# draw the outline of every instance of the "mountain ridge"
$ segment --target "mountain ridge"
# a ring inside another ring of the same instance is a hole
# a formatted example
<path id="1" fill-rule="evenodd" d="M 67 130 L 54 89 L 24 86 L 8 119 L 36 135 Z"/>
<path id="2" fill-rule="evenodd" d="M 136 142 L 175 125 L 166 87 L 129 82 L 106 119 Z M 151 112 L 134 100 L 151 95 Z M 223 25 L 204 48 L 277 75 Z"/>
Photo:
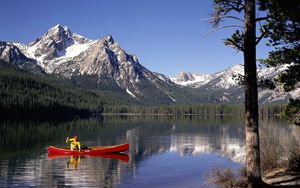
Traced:
<path id="1" fill-rule="evenodd" d="M 186 74 L 192 77 L 196 78 L 199 73 L 187 73 L 183 72 L 179 74 L 177 78 L 171 78 L 175 83 L 181 86 L 195 88 L 201 91 L 213 91 L 214 95 L 218 95 L 219 100 L 225 102 L 232 102 L 238 99 L 236 102 L 243 101 L 244 96 L 242 82 L 242 78 L 244 74 L 244 68 L 242 64 L 238 64 L 216 73 L 208 74 L 204 75 L 209 78 L 205 83 L 200 79 L 184 80 L 183 82 L 181 78 L 182 74 Z M 288 101 L 289 98 L 296 98 L 300 96 L 300 88 L 298 88 L 293 91 L 289 92 L 285 92 L 281 85 L 277 85 L 273 90 L 267 88 L 259 87 L 258 90 L 258 99 L 260 103 L 281 102 Z M 287 65 L 283 65 L 278 67 L 268 67 L 258 68 L 257 73 L 259 82 L 266 79 L 273 80 L 278 78 L 279 74 L 283 73 L 287 69 Z"/>

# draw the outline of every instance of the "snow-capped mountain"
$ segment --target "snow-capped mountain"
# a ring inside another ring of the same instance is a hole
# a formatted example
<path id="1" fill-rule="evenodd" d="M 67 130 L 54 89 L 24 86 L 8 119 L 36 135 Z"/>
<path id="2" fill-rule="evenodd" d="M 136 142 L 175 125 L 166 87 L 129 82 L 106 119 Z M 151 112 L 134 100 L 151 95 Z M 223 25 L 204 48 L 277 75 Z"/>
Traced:
<path id="1" fill-rule="evenodd" d="M 88 76 L 93 77 L 88 84 L 95 85 L 106 85 L 99 88 L 112 87 L 116 90 L 122 91 L 130 97 L 142 102 L 156 100 L 156 102 L 169 103 L 173 103 L 181 100 L 180 97 L 176 97 L 174 92 L 177 88 L 173 82 L 169 81 L 167 77 L 161 74 L 151 72 L 139 63 L 138 58 L 134 55 L 129 54 L 114 41 L 113 37 L 109 35 L 101 39 L 91 40 L 77 34 L 71 32 L 69 28 L 65 26 L 57 25 L 48 30 L 43 36 L 28 44 L 14 43 L 0 43 L 0 59 L 13 63 L 18 62 L 25 62 L 38 65 L 44 71 L 49 74 L 57 74 L 72 79 L 76 77 L 77 82 L 81 78 Z"/>
<path id="2" fill-rule="evenodd" d="M 223 71 L 208 75 L 202 75 L 197 73 L 180 73 L 178 77 L 172 79 L 175 83 L 179 85 L 186 86 L 199 89 L 202 92 L 208 92 L 212 96 L 214 96 L 214 102 L 242 102 L 244 97 L 244 93 L 241 82 L 241 78 L 244 74 L 244 69 L 243 65 L 238 64 Z M 290 98 L 295 98 L 300 96 L 300 88 L 290 92 L 286 93 L 281 86 L 278 85 L 274 90 L 263 88 L 259 88 L 258 98 L 260 103 L 276 102 L 281 101 L 286 101 Z M 273 79 L 286 70 L 287 66 L 285 65 L 279 67 L 261 68 L 257 69 L 258 76 L 258 80 Z M 204 76 L 208 79 L 203 78 Z M 201 75 L 202 77 L 197 76 Z"/>
<path id="3" fill-rule="evenodd" d="M 171 79 L 173 82 L 178 84 L 181 85 L 194 87 L 196 88 L 201 86 L 207 83 L 212 79 L 213 79 L 212 75 L 206 74 L 191 73 L 187 72 L 181 72 L 178 76 L 177 78 L 171 78 Z"/>
<path id="4" fill-rule="evenodd" d="M 199 88 L 207 84 L 212 85 L 212 88 L 216 89 L 221 88 L 227 89 L 238 84 L 237 83 L 238 76 L 243 74 L 243 66 L 238 64 L 234 66 L 223 71 L 212 74 L 204 74 L 196 73 L 182 72 L 179 74 L 177 78 L 171 78 L 172 81 L 179 85 L 185 86 L 189 86 L 195 88 Z"/>
<path id="5" fill-rule="evenodd" d="M 44 68 L 47 73 L 53 73 L 55 69 L 60 66 L 64 62 L 70 60 L 89 48 L 94 41 L 85 38 L 77 34 L 71 32 L 67 26 L 56 25 L 48 30 L 42 37 L 35 40 L 27 45 L 22 44 L 18 43 L 13 43 L 13 45 L 17 46 L 26 56 L 37 61 L 37 64 Z"/>

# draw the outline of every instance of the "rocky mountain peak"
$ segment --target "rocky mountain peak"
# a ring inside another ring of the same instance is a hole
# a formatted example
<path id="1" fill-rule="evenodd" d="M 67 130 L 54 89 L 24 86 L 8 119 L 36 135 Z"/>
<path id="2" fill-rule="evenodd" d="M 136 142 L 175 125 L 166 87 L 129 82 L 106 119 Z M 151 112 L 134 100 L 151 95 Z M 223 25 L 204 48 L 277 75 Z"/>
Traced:
<path id="1" fill-rule="evenodd" d="M 28 45 L 28 48 L 27 55 L 32 58 L 38 60 L 38 62 L 43 62 L 48 61 L 61 56 L 64 54 L 67 47 L 73 45 L 75 42 L 72 32 L 70 31 L 68 27 L 64 26 L 64 27 L 59 24 L 49 29 L 44 35 Z"/>
<path id="2" fill-rule="evenodd" d="M 195 77 L 189 72 L 181 72 L 177 78 L 177 82 L 184 82 L 191 81 L 195 80 Z"/>
<path id="3" fill-rule="evenodd" d="M 114 44 L 114 40 L 112 36 L 110 35 L 108 35 L 104 38 L 108 43 L 110 45 Z"/>
<path id="4" fill-rule="evenodd" d="M 58 40 L 62 38 L 69 39 L 67 38 L 72 38 L 72 33 L 67 26 L 62 26 L 59 24 L 51 28 L 47 31 L 45 35 L 50 37 L 54 39 L 54 40 Z"/>

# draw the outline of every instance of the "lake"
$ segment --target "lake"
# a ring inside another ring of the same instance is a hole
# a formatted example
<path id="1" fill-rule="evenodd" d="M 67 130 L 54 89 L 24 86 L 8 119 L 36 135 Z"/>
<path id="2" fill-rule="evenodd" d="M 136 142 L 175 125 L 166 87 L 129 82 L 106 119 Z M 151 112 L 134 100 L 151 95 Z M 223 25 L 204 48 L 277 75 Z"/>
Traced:
<path id="1" fill-rule="evenodd" d="M 112 116 L 103 116 L 98 118 L 84 119 L 73 121 L 0 121 L 0 187 L 87 187 L 124 188 L 141 187 L 145 188 L 160 187 L 180 188 L 185 187 L 214 187 L 206 182 L 207 174 L 213 169 L 219 167 L 225 168 L 238 169 L 243 166 L 245 158 L 245 139 L 243 118 L 235 116 Z M 99 145 L 113 145 L 126 142 L 130 143 L 130 149 L 125 155 L 100 157 L 64 157 L 52 158 L 48 157 L 47 148 L 50 145 L 66 147 L 65 139 L 70 130 L 70 136 L 78 135 L 82 144 L 90 146 Z M 288 125 L 276 118 L 266 117 L 260 119 L 261 133 L 263 137 L 269 136 L 273 139 L 266 139 L 280 145 L 288 143 L 290 138 L 295 138 L 295 126 Z"/>

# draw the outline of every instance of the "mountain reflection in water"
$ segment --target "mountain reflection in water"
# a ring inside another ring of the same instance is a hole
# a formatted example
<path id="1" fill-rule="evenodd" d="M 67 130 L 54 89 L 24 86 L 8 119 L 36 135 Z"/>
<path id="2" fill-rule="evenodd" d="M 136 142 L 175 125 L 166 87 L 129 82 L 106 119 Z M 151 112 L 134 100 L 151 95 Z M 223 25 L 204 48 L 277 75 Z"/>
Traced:
<path id="1" fill-rule="evenodd" d="M 205 182 L 205 173 L 212 168 L 219 166 L 238 168 L 243 165 L 245 149 L 243 119 L 233 116 L 224 117 L 212 116 L 106 116 L 96 119 L 79 120 L 75 122 L 44 122 L 22 121 L 6 121 L 0 123 L 0 185 L 5 187 L 18 186 L 43 186 L 50 187 L 65 186 L 88 187 L 179 187 L 185 186 L 210 187 Z M 47 147 L 51 145 L 62 147 L 66 146 L 64 142 L 68 131 L 68 127 L 73 123 L 71 135 L 77 134 L 84 145 L 114 145 L 126 142 L 130 143 L 130 149 L 127 153 L 127 162 L 113 157 L 94 157 L 88 156 L 76 158 L 71 157 L 48 158 Z M 287 137 L 293 133 L 291 129 L 278 120 L 271 118 L 263 119 L 261 125 L 276 129 Z M 77 164 L 69 161 L 79 161 Z"/>

